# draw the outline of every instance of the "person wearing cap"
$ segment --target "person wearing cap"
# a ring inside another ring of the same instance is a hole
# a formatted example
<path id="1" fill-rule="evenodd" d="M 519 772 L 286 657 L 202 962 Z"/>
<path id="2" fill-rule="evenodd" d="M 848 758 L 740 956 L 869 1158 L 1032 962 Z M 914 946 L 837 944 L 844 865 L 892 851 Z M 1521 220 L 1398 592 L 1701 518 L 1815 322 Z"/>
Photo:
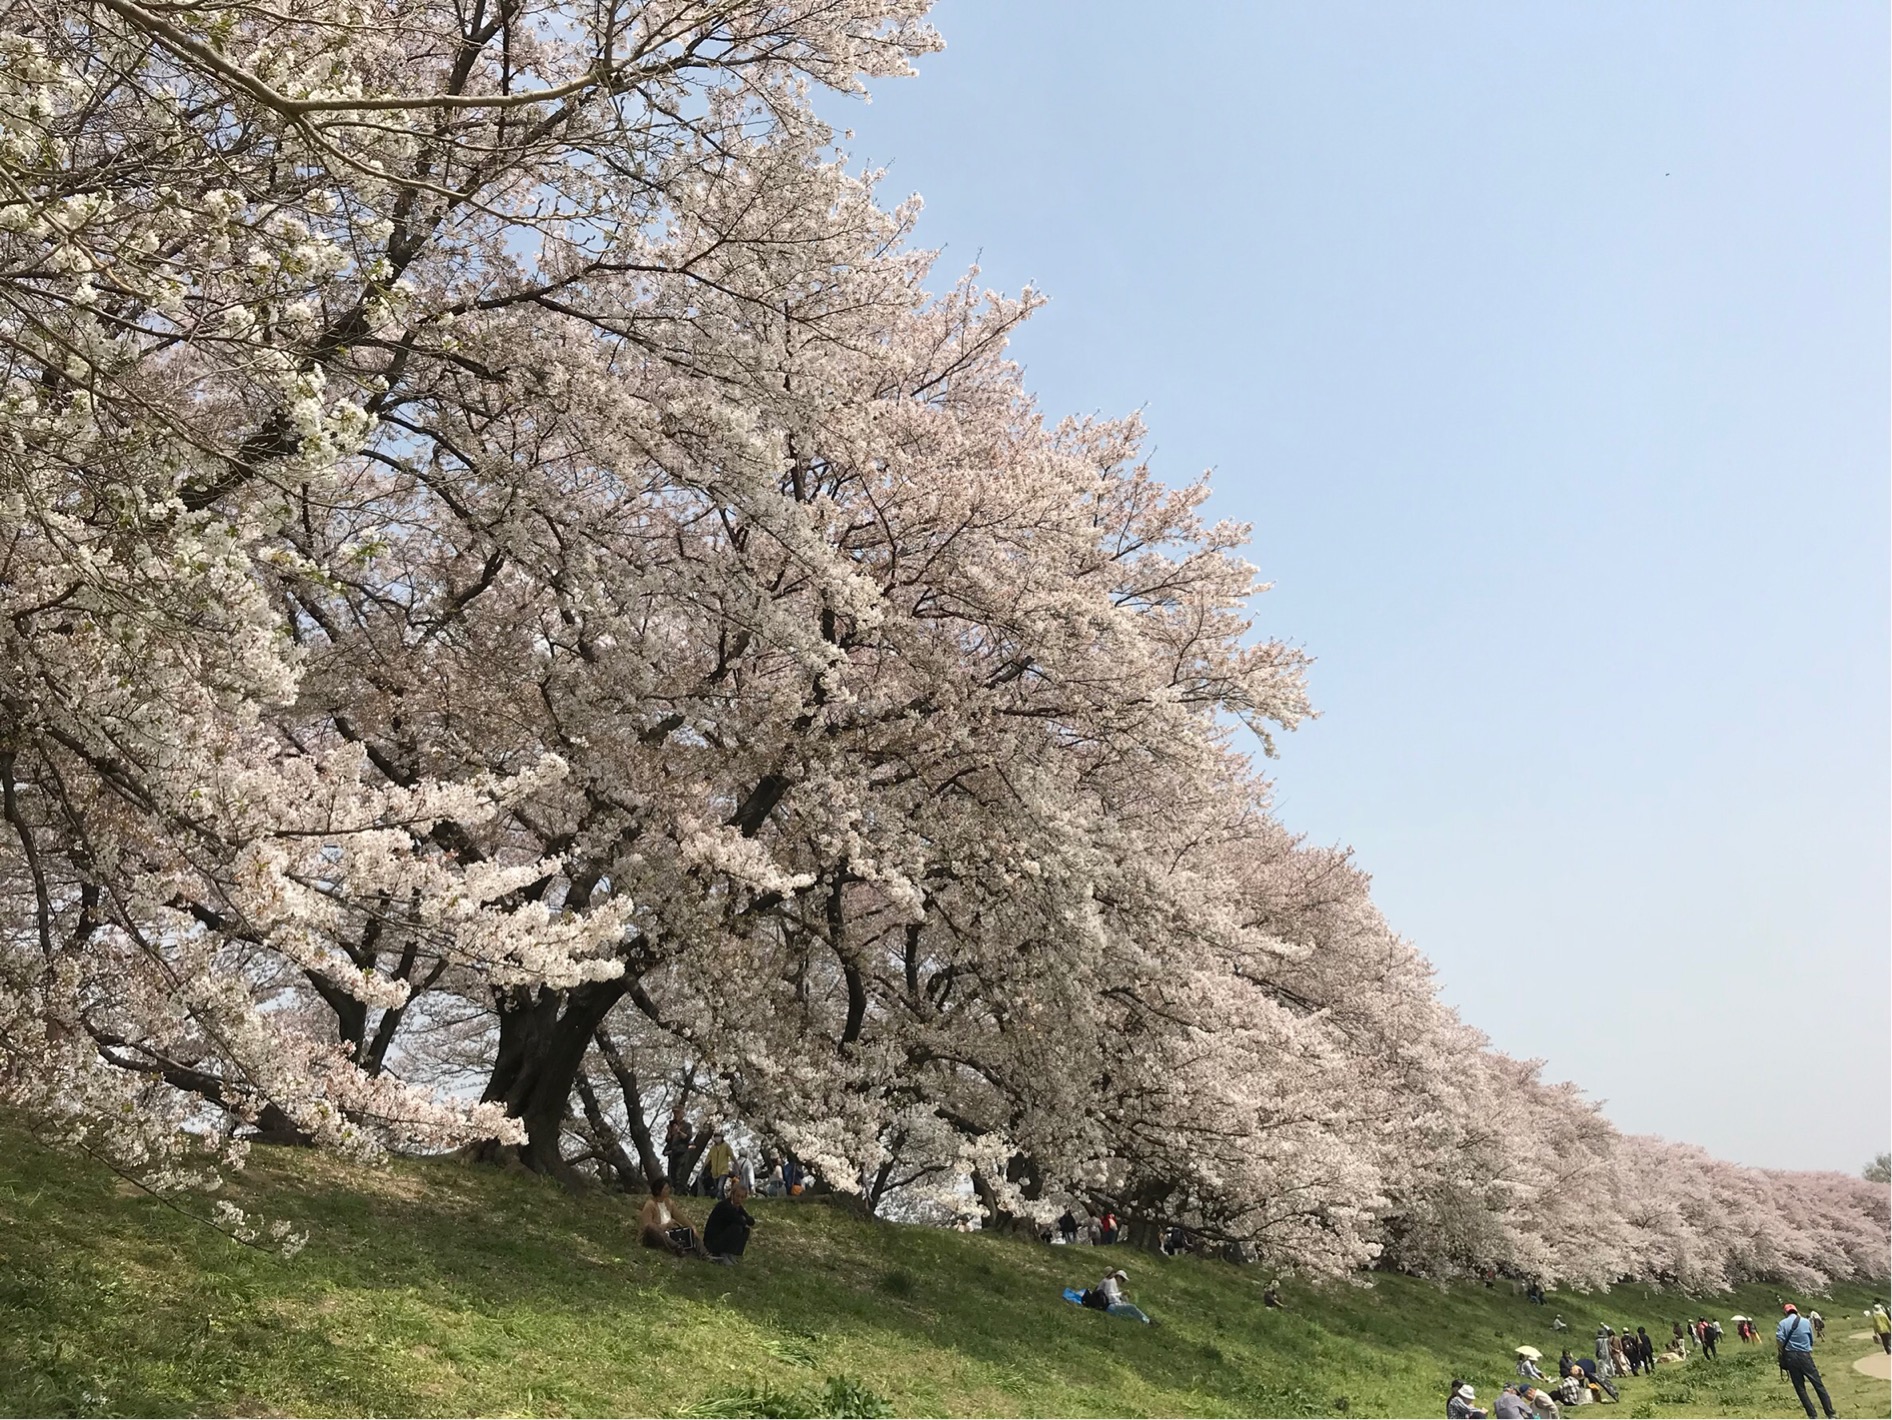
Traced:
<path id="1" fill-rule="evenodd" d="M 1105 1302 L 1105 1309 L 1109 1314 L 1138 1320 L 1146 1324 L 1151 1324 L 1151 1318 L 1140 1309 L 1126 1300 L 1121 1285 L 1127 1282 L 1127 1273 L 1119 1268 L 1107 1274 L 1100 1283 L 1098 1290 L 1102 1295 Z"/>
<path id="2" fill-rule="evenodd" d="M 1446 1414 L 1450 1420 L 1486 1420 L 1487 1411 L 1475 1406 L 1475 1389 L 1470 1383 L 1460 1383 L 1448 1398 Z"/>
<path id="3" fill-rule="evenodd" d="M 1869 1314 L 1871 1328 L 1875 1337 L 1888 1354 L 1892 1354 L 1892 1317 L 1883 1303 L 1875 1302 L 1873 1309 Z"/>
<path id="4" fill-rule="evenodd" d="M 1524 1401 L 1516 1384 L 1508 1384 L 1495 1399 L 1492 1410 L 1493 1420 L 1527 1420 L 1531 1413 L 1528 1403 Z"/>
<path id="5" fill-rule="evenodd" d="M 1836 1414 L 1813 1357 L 1814 1329 L 1791 1302 L 1783 1305 L 1784 1316 L 1776 1331 L 1779 1369 L 1787 1373 L 1809 1420 L 1816 1420 L 1816 1413 L 1806 1388 L 1810 1382 L 1828 1420 Z"/>
<path id="6" fill-rule="evenodd" d="M 1561 1412 L 1556 1401 L 1547 1390 L 1527 1384 L 1519 1387 L 1520 1395 L 1531 1407 L 1533 1414 L 1541 1420 L 1560 1420 Z"/>

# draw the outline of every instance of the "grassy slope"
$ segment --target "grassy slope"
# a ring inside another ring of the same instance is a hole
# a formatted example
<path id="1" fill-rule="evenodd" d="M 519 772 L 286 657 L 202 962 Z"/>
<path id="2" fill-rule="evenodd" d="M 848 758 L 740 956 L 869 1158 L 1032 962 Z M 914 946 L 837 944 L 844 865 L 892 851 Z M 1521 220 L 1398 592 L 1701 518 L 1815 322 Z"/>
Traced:
<path id="1" fill-rule="evenodd" d="M 1149 1329 L 1062 1303 L 1060 1287 L 1095 1280 L 1104 1254 L 867 1222 L 821 1204 L 762 1203 L 749 1258 L 734 1270 L 674 1260 L 635 1248 L 634 1211 L 622 1198 L 570 1195 L 542 1181 L 449 1164 L 407 1164 L 367 1173 L 304 1154 L 261 1150 L 234 1196 L 314 1230 L 308 1250 L 289 1264 L 235 1245 L 98 1172 L 0 1132 L 0 1413 L 430 1413 L 599 1414 L 873 1413 L 876 1400 L 902 1414 L 1440 1414 L 1447 1377 L 1463 1372 L 1488 1396 L 1508 1377 L 1511 1346 L 1527 1340 L 1556 1355 L 1549 1315 L 1559 1309 L 1580 1337 L 1599 1319 L 1651 1326 L 1688 1313 L 1776 1312 L 1772 1288 L 1709 1300 L 1620 1289 L 1604 1299 L 1565 1295 L 1539 1310 L 1501 1288 L 1439 1288 L 1396 1276 L 1315 1291 L 1288 1283 L 1288 1312 L 1263 1310 L 1255 1269 L 1113 1252 L 1132 1275 L 1132 1295 L 1163 1323 Z M 1761 1348 L 1743 1348 L 1730 1335 L 1718 1368 L 1703 1360 L 1624 1387 L 1624 1415 L 1792 1414 L 1792 1394 Z M 1834 1321 L 1820 1360 L 1844 1416 L 1892 1412 L 1888 1387 L 1850 1369 L 1875 1343 L 1847 1340 L 1871 1294 L 1847 1287 L 1819 1304 Z"/>

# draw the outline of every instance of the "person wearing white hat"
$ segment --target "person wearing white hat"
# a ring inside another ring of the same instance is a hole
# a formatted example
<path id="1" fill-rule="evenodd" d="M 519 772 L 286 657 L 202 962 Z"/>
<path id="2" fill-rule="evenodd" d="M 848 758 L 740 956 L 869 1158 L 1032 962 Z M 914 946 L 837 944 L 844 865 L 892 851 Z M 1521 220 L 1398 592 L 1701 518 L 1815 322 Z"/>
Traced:
<path id="1" fill-rule="evenodd" d="M 1449 1420 L 1486 1420 L 1486 1410 L 1475 1406 L 1475 1389 L 1470 1383 L 1460 1383 L 1448 1398 L 1447 1413 Z"/>
<path id="2" fill-rule="evenodd" d="M 1136 1306 L 1127 1302 L 1121 1286 L 1128 1281 L 1127 1273 L 1121 1269 L 1114 1269 L 1103 1278 L 1098 1289 L 1105 1301 L 1105 1310 L 1113 1315 L 1135 1319 L 1148 1325 L 1152 1319 Z"/>

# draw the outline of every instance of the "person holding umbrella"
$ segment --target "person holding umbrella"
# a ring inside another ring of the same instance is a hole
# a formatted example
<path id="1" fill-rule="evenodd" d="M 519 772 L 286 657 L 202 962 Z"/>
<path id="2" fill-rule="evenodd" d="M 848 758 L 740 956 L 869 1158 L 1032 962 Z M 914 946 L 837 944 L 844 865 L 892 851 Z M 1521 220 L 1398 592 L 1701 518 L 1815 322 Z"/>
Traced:
<path id="1" fill-rule="evenodd" d="M 1541 1359 L 1542 1353 L 1536 1348 L 1526 1345 L 1516 1347 L 1515 1353 L 1518 1357 L 1516 1372 L 1520 1379 L 1531 1380 L 1542 1380 L 1546 1377 L 1537 1366 L 1536 1361 Z"/>

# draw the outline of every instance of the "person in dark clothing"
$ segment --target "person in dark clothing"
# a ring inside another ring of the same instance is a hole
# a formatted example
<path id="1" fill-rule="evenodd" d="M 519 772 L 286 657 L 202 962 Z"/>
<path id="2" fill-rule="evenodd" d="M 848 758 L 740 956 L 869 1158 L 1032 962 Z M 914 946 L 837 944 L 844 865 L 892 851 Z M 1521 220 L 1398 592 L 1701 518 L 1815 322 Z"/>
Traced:
<path id="1" fill-rule="evenodd" d="M 1077 1220 L 1071 1210 L 1067 1208 L 1060 1217 L 1057 1223 L 1058 1231 L 1065 1244 L 1074 1244 L 1078 1230 Z"/>
<path id="2" fill-rule="evenodd" d="M 1701 1342 L 1704 1353 L 1710 1359 L 1718 1359 L 1716 1344 L 1722 1332 L 1720 1324 L 1703 1317 L 1701 1324 Z"/>
<path id="3" fill-rule="evenodd" d="M 679 1100 L 665 1129 L 663 1147 L 667 1176 L 674 1191 L 683 1188 L 686 1161 L 693 1135 L 692 1128 L 684 1113 L 684 1103 Z"/>
<path id="4" fill-rule="evenodd" d="M 1807 1392 L 1809 1382 L 1818 1397 L 1827 1420 L 1834 1420 L 1834 1408 L 1812 1355 L 1814 1330 L 1810 1322 L 1798 1315 L 1796 1307 L 1788 1302 L 1783 1307 L 1785 1316 L 1776 1333 L 1779 1368 L 1788 1375 L 1809 1420 L 1816 1420 L 1816 1412 Z"/>
<path id="5" fill-rule="evenodd" d="M 1641 1365 L 1645 1372 L 1652 1372 L 1655 1365 L 1655 1350 L 1653 1342 L 1649 1336 L 1645 1327 L 1638 1326 L 1637 1331 L 1637 1341 Z"/>
<path id="6" fill-rule="evenodd" d="M 732 1262 L 743 1254 L 750 1233 L 756 1221 L 743 1207 L 748 1195 L 747 1190 L 739 1180 L 731 1183 L 727 1196 L 714 1206 L 706 1222 L 704 1232 L 704 1247 L 712 1259 Z"/>

